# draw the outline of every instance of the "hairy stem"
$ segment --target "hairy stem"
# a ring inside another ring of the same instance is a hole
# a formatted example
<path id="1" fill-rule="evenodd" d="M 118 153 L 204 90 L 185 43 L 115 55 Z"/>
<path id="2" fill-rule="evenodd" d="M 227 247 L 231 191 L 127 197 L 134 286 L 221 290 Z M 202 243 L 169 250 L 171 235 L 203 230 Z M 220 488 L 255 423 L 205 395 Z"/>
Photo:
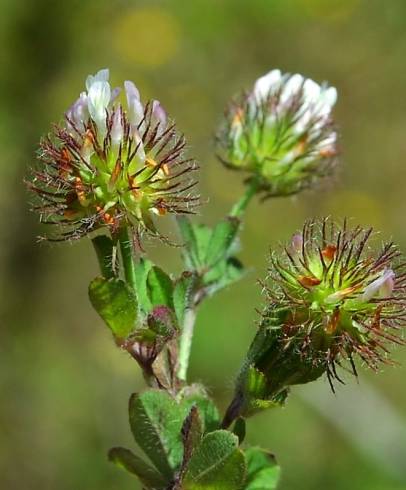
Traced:
<path id="1" fill-rule="evenodd" d="M 189 363 L 190 354 L 192 343 L 193 334 L 196 317 L 196 308 L 189 308 L 185 313 L 185 315 L 182 332 L 181 334 L 179 347 L 178 368 L 178 378 L 182 381 L 186 381 L 187 377 L 187 371 Z"/>
<path id="2" fill-rule="evenodd" d="M 260 184 L 257 178 L 252 178 L 248 183 L 245 192 L 241 198 L 235 203 L 231 210 L 229 215 L 235 217 L 241 218 L 247 207 L 250 202 L 260 188 Z"/>
<path id="3" fill-rule="evenodd" d="M 132 240 L 127 227 L 123 227 L 118 231 L 117 238 L 120 245 L 121 255 L 123 265 L 125 280 L 126 278 L 127 283 L 135 289 L 136 288 L 135 273 L 135 265 Z"/>
<path id="4" fill-rule="evenodd" d="M 99 235 L 92 239 L 92 241 L 98 260 L 101 273 L 104 278 L 109 279 L 114 277 L 114 258 L 113 260 L 114 250 L 113 252 L 114 247 L 113 243 L 111 239 L 104 235 Z"/>

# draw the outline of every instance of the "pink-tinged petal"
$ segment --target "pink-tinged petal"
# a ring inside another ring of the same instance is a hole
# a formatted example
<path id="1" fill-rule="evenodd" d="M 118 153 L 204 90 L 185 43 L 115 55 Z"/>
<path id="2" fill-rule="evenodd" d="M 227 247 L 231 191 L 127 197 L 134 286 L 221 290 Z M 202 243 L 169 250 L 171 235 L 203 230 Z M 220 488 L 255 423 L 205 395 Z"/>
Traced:
<path id="1" fill-rule="evenodd" d="M 144 109 L 142 104 L 140 100 L 140 95 L 138 90 L 133 82 L 129 81 L 125 81 L 124 85 L 126 93 L 128 109 L 128 117 L 131 124 L 136 127 L 140 124 L 144 116 Z"/>
<path id="2" fill-rule="evenodd" d="M 166 112 L 163 108 L 159 101 L 155 100 L 154 100 L 152 104 L 152 122 L 153 126 L 158 125 L 158 134 L 163 132 L 165 130 L 167 123 L 167 116 Z"/>
<path id="3" fill-rule="evenodd" d="M 124 84 L 127 100 L 128 105 L 131 105 L 132 101 L 134 98 L 140 100 L 140 95 L 139 91 L 135 85 L 132 81 L 125 81 Z"/>
<path id="4" fill-rule="evenodd" d="M 395 274 L 391 269 L 387 269 L 381 276 L 373 281 L 366 287 L 362 296 L 362 301 L 366 302 L 370 300 L 374 297 L 378 295 L 383 296 L 387 294 L 391 295 L 394 285 L 394 280 Z"/>
<path id="5" fill-rule="evenodd" d="M 76 130 L 80 131 L 84 130 L 85 124 L 89 117 L 87 96 L 86 92 L 82 92 L 79 97 L 66 113 L 66 116 L 69 120 L 67 124 L 69 130 L 76 131 L 71 126 L 70 122 L 75 126 Z"/>
<path id="6" fill-rule="evenodd" d="M 110 105 L 112 105 L 120 94 L 121 93 L 121 89 L 120 87 L 116 87 L 111 91 Z"/>
<path id="7" fill-rule="evenodd" d="M 379 291 L 379 296 L 383 298 L 387 298 L 391 296 L 393 292 L 393 290 L 395 286 L 395 273 L 391 270 L 387 270 L 388 274 Z"/>
<path id="8" fill-rule="evenodd" d="M 298 254 L 301 253 L 303 245 L 303 238 L 302 234 L 298 233 L 297 233 L 293 235 L 291 242 L 291 246 L 293 251 Z"/>

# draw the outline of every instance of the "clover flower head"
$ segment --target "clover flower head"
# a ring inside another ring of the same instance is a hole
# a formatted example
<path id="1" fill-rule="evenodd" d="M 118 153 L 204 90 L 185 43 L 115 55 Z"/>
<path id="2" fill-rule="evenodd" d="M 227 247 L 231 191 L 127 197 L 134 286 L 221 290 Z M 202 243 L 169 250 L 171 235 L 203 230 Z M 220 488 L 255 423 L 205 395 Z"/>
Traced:
<path id="1" fill-rule="evenodd" d="M 329 380 L 340 379 L 337 373 L 336 366 L 347 360 L 352 372 L 356 375 L 355 356 L 359 357 L 365 364 L 375 370 L 383 363 L 392 363 L 388 357 L 390 344 L 405 344 L 402 335 L 406 322 L 406 275 L 399 251 L 392 243 L 386 243 L 378 253 L 368 246 L 372 235 L 372 229 L 365 230 L 360 227 L 349 228 L 346 222 L 340 228 L 327 218 L 319 222 L 312 221 L 305 224 L 301 233 L 295 234 L 290 245 L 281 253 L 272 253 L 268 280 L 265 285 L 268 302 L 263 314 L 264 327 L 273 330 L 281 348 L 291 350 L 316 368 L 320 368 L 327 373 Z"/>
<path id="2" fill-rule="evenodd" d="M 324 84 L 320 85 L 315 82 L 300 75 L 283 74 L 278 70 L 273 70 L 257 80 L 252 89 L 236 98 L 227 109 L 224 123 L 218 134 L 219 155 L 224 164 L 230 168 L 244 170 L 253 176 L 258 180 L 263 191 L 270 196 L 288 195 L 296 193 L 312 185 L 320 178 L 330 174 L 337 161 L 337 134 L 331 114 L 337 98 L 337 90 Z"/>
<path id="3" fill-rule="evenodd" d="M 138 90 L 132 81 L 124 82 L 126 105 L 119 102 L 120 88 L 112 89 L 109 82 L 109 70 L 104 69 L 86 79 L 86 89 L 66 112 L 63 124 L 54 126 L 51 134 L 41 141 L 38 166 L 32 170 L 29 186 L 37 196 L 35 208 L 40 214 L 42 222 L 57 225 L 57 234 L 48 238 L 60 240 L 79 238 L 100 227 L 108 226 L 113 233 L 123 225 L 132 227 L 138 231 L 145 230 L 158 235 L 152 215 L 192 213 L 200 198 L 192 193 L 196 182 L 189 176 L 197 167 L 194 161 L 184 156 L 185 142 L 184 136 L 178 134 L 174 123 L 168 119 L 165 111 L 157 99 L 142 104 Z"/>

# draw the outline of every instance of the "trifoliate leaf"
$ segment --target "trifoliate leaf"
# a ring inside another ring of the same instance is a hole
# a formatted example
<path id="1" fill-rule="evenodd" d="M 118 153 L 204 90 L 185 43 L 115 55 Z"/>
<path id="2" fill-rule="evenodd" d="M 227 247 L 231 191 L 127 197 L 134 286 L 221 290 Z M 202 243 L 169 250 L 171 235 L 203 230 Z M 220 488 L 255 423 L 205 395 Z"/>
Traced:
<path id="1" fill-rule="evenodd" d="M 137 476 L 143 485 L 151 489 L 158 490 L 162 490 L 167 489 L 168 481 L 154 469 L 129 450 L 121 447 L 115 447 L 110 450 L 108 456 L 110 461 L 114 463 L 118 466 Z"/>
<path id="2" fill-rule="evenodd" d="M 219 430 L 207 434 L 202 440 L 200 444 L 195 450 L 188 464 L 182 484 L 183 490 L 236 490 L 244 488 L 244 483 L 246 475 L 246 464 L 244 456 L 242 452 L 238 447 L 238 438 L 229 431 Z"/>
<path id="3" fill-rule="evenodd" d="M 173 298 L 174 308 L 180 325 L 183 325 L 184 318 L 185 312 L 188 308 L 192 308 L 194 304 L 193 305 L 195 289 L 198 279 L 198 277 L 196 273 L 186 271 L 182 274 L 180 278 L 176 281 L 173 293 Z"/>
<path id="4" fill-rule="evenodd" d="M 242 264 L 236 257 L 231 257 L 226 260 L 219 261 L 216 266 L 212 268 L 204 275 L 203 280 L 210 295 L 211 295 L 220 290 L 241 279 L 245 272 Z"/>
<path id="5" fill-rule="evenodd" d="M 185 216 L 178 216 L 177 221 L 181 237 L 183 241 L 184 258 L 186 267 L 191 270 L 200 268 L 199 267 L 197 252 L 197 240 L 194 231 L 194 226 L 189 219 Z"/>
<path id="6" fill-rule="evenodd" d="M 190 406 L 178 403 L 166 392 L 158 390 L 149 390 L 139 395 L 135 394 L 131 397 L 129 407 L 130 424 L 134 439 L 160 472 L 167 478 L 171 478 L 176 470 L 181 465 L 183 456 L 183 447 L 181 431 L 184 421 L 190 410 Z"/>
<path id="7" fill-rule="evenodd" d="M 247 483 L 244 489 L 247 490 L 272 490 L 277 488 L 280 475 L 280 468 L 277 464 L 273 455 L 257 447 L 253 447 L 245 450 L 245 455 L 248 468 Z"/>
<path id="8" fill-rule="evenodd" d="M 240 220 L 235 217 L 228 217 L 216 225 L 212 232 L 206 253 L 205 262 L 210 268 L 216 265 L 219 261 L 228 257 L 230 248 L 235 240 L 240 226 Z"/>
<path id="9" fill-rule="evenodd" d="M 111 330 L 114 336 L 119 340 L 124 340 L 134 331 L 137 317 L 137 303 L 135 294 L 131 288 L 123 281 L 115 278 L 109 279 L 98 277 L 91 282 L 89 286 L 89 297 L 92 304 L 95 309 Z"/>
<path id="10" fill-rule="evenodd" d="M 147 277 L 147 290 L 149 299 L 153 307 L 154 306 L 164 305 L 173 309 L 173 284 L 170 278 L 163 270 L 156 266 L 153 266 L 150 270 Z"/>
<path id="11" fill-rule="evenodd" d="M 202 423 L 200 418 L 199 411 L 196 405 L 193 405 L 190 411 L 183 424 L 182 429 L 182 437 L 184 449 L 182 467 L 182 471 L 183 471 L 190 459 L 195 449 L 200 443 L 203 433 Z"/>
<path id="12" fill-rule="evenodd" d="M 196 239 L 196 253 L 198 262 L 202 268 L 207 266 L 206 259 L 207 253 L 210 243 L 212 232 L 211 228 L 203 224 L 194 224 L 193 229 Z"/>
<path id="13" fill-rule="evenodd" d="M 184 388 L 179 394 L 180 401 L 190 407 L 194 405 L 199 409 L 199 415 L 202 422 L 204 433 L 211 432 L 220 428 L 220 416 L 217 408 L 213 401 L 207 394 L 202 386 L 198 384 L 194 384 Z"/>
<path id="14" fill-rule="evenodd" d="M 183 216 L 178 218 L 178 223 L 181 236 L 184 242 L 184 249 L 185 253 L 184 256 L 187 267 L 192 270 L 200 271 L 206 267 L 205 260 L 212 232 L 210 228 L 203 224 L 194 224 L 186 217 Z"/>

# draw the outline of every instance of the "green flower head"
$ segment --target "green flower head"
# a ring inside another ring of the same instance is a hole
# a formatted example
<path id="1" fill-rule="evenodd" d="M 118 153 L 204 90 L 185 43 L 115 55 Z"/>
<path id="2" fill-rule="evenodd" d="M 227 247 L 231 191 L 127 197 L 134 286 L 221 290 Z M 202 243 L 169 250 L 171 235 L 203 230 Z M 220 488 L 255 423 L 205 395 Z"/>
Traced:
<path id="1" fill-rule="evenodd" d="M 120 87 L 112 90 L 108 81 L 109 71 L 105 69 L 86 79 L 86 89 L 66 113 L 64 123 L 53 128 L 52 133 L 42 140 L 39 153 L 39 165 L 33 169 L 29 185 L 38 198 L 34 208 L 40 213 L 42 222 L 56 225 L 56 233 L 50 237 L 58 240 L 79 238 L 100 227 L 109 227 L 113 232 L 123 225 L 158 234 L 152 217 L 172 213 L 192 213 L 198 202 L 198 197 L 191 192 L 196 183 L 189 175 L 197 168 L 194 161 L 184 156 L 185 141 L 183 136 L 178 134 L 174 124 L 168 120 L 166 113 L 159 102 L 155 100 L 142 104 L 138 90 L 131 81 L 124 82 L 126 105 L 119 103 Z"/>
<path id="2" fill-rule="evenodd" d="M 248 172 L 250 176 L 258 181 L 260 189 L 268 196 L 280 196 L 294 194 L 312 185 L 322 177 L 330 174 L 337 161 L 337 135 L 331 115 L 332 110 L 337 98 L 336 88 L 319 85 L 311 79 L 306 79 L 301 75 L 284 75 L 278 70 L 274 70 L 257 80 L 252 90 L 240 96 L 229 105 L 223 125 L 218 134 L 219 154 L 220 158 L 227 167 Z"/>
<path id="3" fill-rule="evenodd" d="M 406 323 L 406 298 L 404 264 L 396 247 L 391 243 L 385 244 L 380 251 L 374 251 L 369 245 L 373 229 L 364 230 L 360 227 L 349 228 L 345 221 L 341 228 L 328 219 L 318 222 L 307 222 L 301 232 L 293 236 L 292 243 L 281 253 L 272 253 L 268 279 L 265 286 L 268 303 L 263 314 L 263 328 L 268 330 L 283 352 L 291 352 L 305 363 L 314 373 L 326 371 L 329 379 L 338 378 L 336 366 L 348 360 L 352 371 L 356 374 L 354 359 L 357 355 L 366 365 L 376 370 L 381 362 L 388 363 L 388 345 L 393 344 L 403 344 L 402 334 Z"/>

